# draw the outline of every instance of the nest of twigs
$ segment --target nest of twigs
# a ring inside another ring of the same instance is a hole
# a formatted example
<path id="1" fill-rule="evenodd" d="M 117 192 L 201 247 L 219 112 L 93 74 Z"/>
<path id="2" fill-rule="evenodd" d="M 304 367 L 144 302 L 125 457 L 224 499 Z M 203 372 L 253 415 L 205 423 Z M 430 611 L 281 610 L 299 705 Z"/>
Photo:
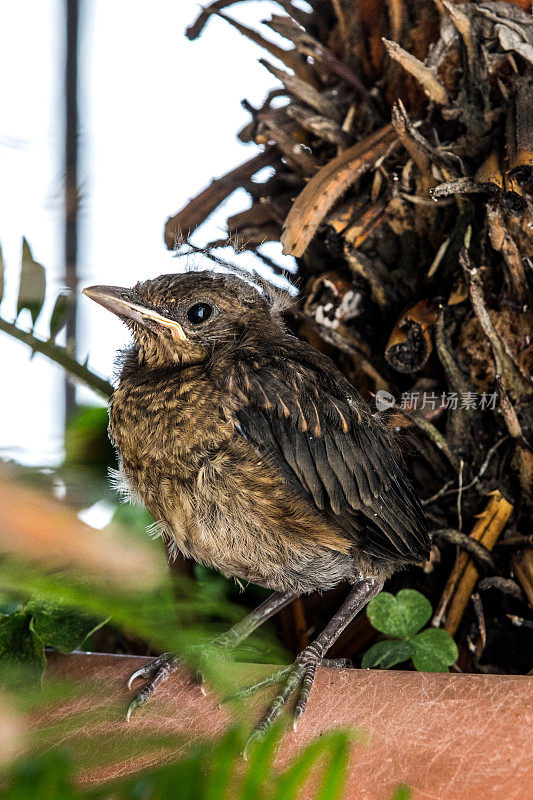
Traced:
<path id="1" fill-rule="evenodd" d="M 279 0 L 280 13 L 262 24 L 286 39 L 286 50 L 226 15 L 227 0 L 219 0 L 205 9 L 186 34 L 194 40 L 214 13 L 265 49 L 264 66 L 278 83 L 258 110 L 243 100 L 252 117 L 238 138 L 261 145 L 263 151 L 204 190 L 166 224 L 166 244 L 173 248 L 178 237 L 188 237 L 233 190 L 242 187 L 251 195 L 250 208 L 227 219 L 227 239 L 212 244 L 254 251 L 279 273 L 279 267 L 260 253 L 263 242 L 282 241 L 284 252 L 295 257 L 302 291 L 289 319 L 294 331 L 334 358 L 346 375 L 403 435 L 406 463 L 416 483 L 435 534 L 432 558 L 423 569 L 395 577 L 393 584 L 417 586 L 431 598 L 436 609 L 434 622 L 457 636 L 463 671 L 527 672 L 532 666 L 528 611 L 533 600 L 533 555 L 531 529 L 533 457 L 528 440 L 532 430 L 533 315 L 531 305 L 533 238 L 533 21 L 525 2 L 456 3 L 436 0 L 309 0 L 310 12 Z M 310 600 L 294 611 L 292 644 L 297 650 L 323 611 Z M 372 635 L 362 619 L 336 648 L 356 658 Z M 266 165 L 272 168 L 267 180 L 254 182 L 253 176 Z M 271 65 L 269 56 L 283 62 L 283 69 Z"/>

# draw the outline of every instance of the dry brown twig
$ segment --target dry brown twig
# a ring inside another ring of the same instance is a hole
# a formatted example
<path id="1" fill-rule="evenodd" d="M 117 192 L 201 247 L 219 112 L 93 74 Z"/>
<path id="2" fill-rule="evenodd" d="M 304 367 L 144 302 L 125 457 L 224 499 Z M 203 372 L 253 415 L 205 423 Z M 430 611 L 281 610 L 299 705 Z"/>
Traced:
<path id="1" fill-rule="evenodd" d="M 492 247 L 497 251 L 502 253 L 509 272 L 509 278 L 514 298 L 522 305 L 526 303 L 529 292 L 524 267 L 516 244 L 505 226 L 501 209 L 495 201 L 488 201 L 486 209 L 489 235 Z"/>
<path id="2" fill-rule="evenodd" d="M 433 626 L 439 627 L 443 618 L 445 619 L 444 627 L 452 636 L 456 633 L 478 577 L 478 573 L 467 553 L 461 553 L 457 558 L 456 563 L 445 587 L 433 619 Z M 479 517 L 470 535 L 472 539 L 484 545 L 487 550 L 492 550 L 497 540 L 508 521 L 513 509 L 512 505 L 496 490 L 491 493 L 489 501 L 485 509 Z"/>

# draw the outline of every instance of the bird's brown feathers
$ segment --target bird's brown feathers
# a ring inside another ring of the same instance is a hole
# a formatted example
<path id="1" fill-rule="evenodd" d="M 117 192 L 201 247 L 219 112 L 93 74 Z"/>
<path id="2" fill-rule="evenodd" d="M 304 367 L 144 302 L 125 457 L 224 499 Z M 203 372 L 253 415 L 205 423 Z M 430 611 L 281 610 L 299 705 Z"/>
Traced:
<path id="1" fill-rule="evenodd" d="M 135 344 L 124 358 L 120 381 L 110 407 L 110 430 L 128 480 L 158 521 L 163 534 L 187 555 L 216 567 L 226 574 L 282 591 L 304 592 L 329 588 L 342 580 L 354 581 L 363 574 L 385 577 L 403 565 L 427 558 L 429 542 L 424 516 L 390 439 L 351 386 L 331 361 L 285 331 L 280 315 L 258 291 L 238 278 L 204 273 L 160 277 L 129 290 L 137 307 L 145 305 L 183 328 L 184 339 L 172 340 L 168 331 L 131 323 Z M 215 309 L 206 325 L 193 326 L 187 314 L 198 298 Z"/>
<path id="2" fill-rule="evenodd" d="M 427 556 L 428 539 L 424 515 L 407 479 L 392 442 L 379 423 L 372 418 L 353 389 L 326 359 L 295 339 L 287 337 L 285 348 L 255 366 L 247 361 L 243 353 L 235 364 L 230 377 L 239 429 L 261 452 L 269 454 L 279 470 L 293 486 L 298 485 L 304 496 L 347 533 L 363 552 L 374 558 L 419 561 Z"/>

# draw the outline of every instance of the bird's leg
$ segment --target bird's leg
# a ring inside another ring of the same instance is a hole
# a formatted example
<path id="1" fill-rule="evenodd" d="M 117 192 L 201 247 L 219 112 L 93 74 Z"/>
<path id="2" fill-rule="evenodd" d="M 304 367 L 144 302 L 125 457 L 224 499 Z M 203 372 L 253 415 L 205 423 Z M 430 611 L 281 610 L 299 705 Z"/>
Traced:
<path id="1" fill-rule="evenodd" d="M 225 633 L 215 639 L 210 643 L 209 647 L 218 650 L 226 651 L 235 648 L 260 626 L 294 599 L 294 595 L 290 593 L 275 592 L 253 611 L 233 626 Z M 146 678 L 151 679 L 130 703 L 127 713 L 127 719 L 129 720 L 134 709 L 144 704 L 151 698 L 158 686 L 165 682 L 168 678 L 179 666 L 179 660 L 171 653 L 165 653 L 135 671 L 130 677 L 128 683 L 130 689 L 134 681 L 140 678 Z"/>
<path id="2" fill-rule="evenodd" d="M 288 592 L 283 593 L 279 592 L 275 592 L 266 599 L 265 601 L 226 632 L 212 641 L 212 645 L 218 648 L 226 648 L 231 649 L 237 646 L 247 638 L 258 628 L 275 614 L 290 603 L 294 599 L 295 595 Z"/>
<path id="3" fill-rule="evenodd" d="M 270 708 L 257 725 L 246 746 L 247 747 L 253 740 L 261 738 L 280 714 L 293 693 L 299 689 L 299 693 L 294 712 L 294 727 L 305 710 L 318 665 L 330 666 L 335 663 L 323 658 L 325 654 L 348 625 L 365 605 L 383 589 L 383 581 L 373 577 L 368 577 L 357 582 L 352 588 L 349 595 L 339 610 L 315 640 L 299 654 L 288 674 L 285 685 L 271 704 Z"/>

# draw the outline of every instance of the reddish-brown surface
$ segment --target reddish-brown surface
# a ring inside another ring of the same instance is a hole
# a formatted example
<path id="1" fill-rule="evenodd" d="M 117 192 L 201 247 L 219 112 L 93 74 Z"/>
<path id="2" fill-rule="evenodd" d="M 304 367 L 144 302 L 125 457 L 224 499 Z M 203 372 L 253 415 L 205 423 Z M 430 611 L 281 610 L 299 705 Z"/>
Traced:
<path id="1" fill-rule="evenodd" d="M 386 800 L 397 783 L 404 782 L 414 787 L 414 800 L 501 800 L 526 800 L 533 797 L 533 749 L 531 739 L 533 716 L 533 681 L 528 677 L 511 676 L 449 675 L 394 671 L 344 670 L 319 669 L 309 706 L 296 733 L 287 732 L 277 757 L 280 767 L 290 761 L 300 748 L 326 730 L 358 726 L 367 730 L 369 742 L 353 744 L 346 798 L 357 800 Z M 90 752 L 93 734 L 108 734 L 105 754 L 107 766 L 81 770 L 84 782 L 101 781 L 157 764 L 183 752 L 190 740 L 215 734 L 223 730 L 230 720 L 228 708 L 219 706 L 211 693 L 206 697 L 179 672 L 173 675 L 149 706 L 137 711 L 129 724 L 124 721 L 123 713 L 133 693 L 126 690 L 126 678 L 145 658 L 77 654 L 65 656 L 51 655 L 49 673 L 66 679 L 89 680 L 99 688 L 97 700 L 89 700 L 86 692 L 41 717 L 36 724 L 45 728 L 56 744 L 82 734 Z M 146 735 L 153 732 L 182 735 L 183 739 L 171 752 L 151 749 L 132 757 L 124 751 L 121 731 Z M 271 670 L 270 666 L 234 665 L 236 685 L 246 685 Z M 66 731 L 64 721 L 74 713 L 82 712 L 77 730 Z M 99 709 L 96 717 L 91 717 L 89 710 L 94 702 Z M 255 703 L 253 715 L 261 712 Z"/>

